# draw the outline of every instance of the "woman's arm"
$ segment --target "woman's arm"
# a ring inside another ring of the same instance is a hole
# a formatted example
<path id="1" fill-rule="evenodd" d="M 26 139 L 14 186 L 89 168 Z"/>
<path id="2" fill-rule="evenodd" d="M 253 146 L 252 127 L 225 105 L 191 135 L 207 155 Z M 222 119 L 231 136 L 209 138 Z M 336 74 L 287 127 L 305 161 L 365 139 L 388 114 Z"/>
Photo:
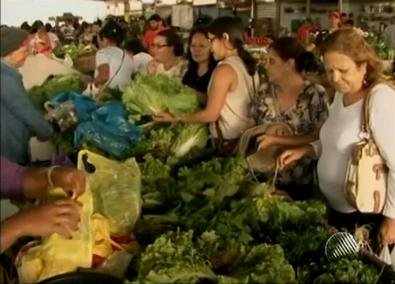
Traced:
<path id="1" fill-rule="evenodd" d="M 383 212 L 385 218 L 380 229 L 380 239 L 385 244 L 390 244 L 395 243 L 395 150 L 394 146 L 395 136 L 395 127 L 393 123 L 395 122 L 395 90 L 385 85 L 380 85 L 373 89 L 372 97 L 370 105 L 370 115 L 373 137 L 388 168 L 387 192 L 386 203 Z"/>
<path id="2" fill-rule="evenodd" d="M 13 113 L 13 115 L 23 122 L 31 132 L 41 140 L 45 140 L 50 138 L 52 134 L 52 129 L 49 124 L 45 119 L 43 115 L 34 107 L 23 85 L 22 81 L 16 80 L 13 78 L 7 81 L 9 88 L 4 88 L 7 90 L 1 94 L 1 103 Z"/>
<path id="3" fill-rule="evenodd" d="M 105 84 L 110 78 L 110 69 L 109 64 L 102 64 L 97 68 L 98 70 L 98 74 L 95 78 L 94 80 L 94 84 L 97 86 L 101 86 Z"/>
<path id="4" fill-rule="evenodd" d="M 237 75 L 231 66 L 224 64 L 216 68 L 213 74 L 213 79 L 211 87 L 209 90 L 208 100 L 206 108 L 189 116 L 182 117 L 176 118 L 169 114 L 161 114 L 157 115 L 154 119 L 158 121 L 171 121 L 194 122 L 206 123 L 215 122 L 219 117 L 222 109 L 225 103 L 226 97 L 229 91 L 235 88 L 237 81 Z"/>

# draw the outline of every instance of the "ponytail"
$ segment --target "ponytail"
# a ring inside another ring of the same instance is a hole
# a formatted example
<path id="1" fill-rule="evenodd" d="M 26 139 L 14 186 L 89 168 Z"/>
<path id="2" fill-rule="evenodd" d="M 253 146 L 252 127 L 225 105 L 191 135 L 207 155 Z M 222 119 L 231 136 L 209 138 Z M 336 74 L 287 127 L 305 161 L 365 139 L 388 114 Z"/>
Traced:
<path id="1" fill-rule="evenodd" d="M 236 47 L 238 48 L 237 49 L 239 57 L 241 58 L 246 68 L 249 75 L 254 76 L 254 75 L 256 72 L 256 61 L 249 52 L 245 50 L 245 48 L 241 45 Z"/>
<path id="2" fill-rule="evenodd" d="M 243 46 L 244 42 L 244 30 L 241 20 L 233 17 L 219 17 L 212 22 L 208 28 L 208 32 L 213 34 L 220 38 L 226 32 L 229 36 L 229 41 L 233 46 L 233 47 L 237 49 L 238 55 L 242 60 L 246 68 L 249 75 L 253 76 L 256 72 L 256 62 L 254 58 L 245 50 Z"/>

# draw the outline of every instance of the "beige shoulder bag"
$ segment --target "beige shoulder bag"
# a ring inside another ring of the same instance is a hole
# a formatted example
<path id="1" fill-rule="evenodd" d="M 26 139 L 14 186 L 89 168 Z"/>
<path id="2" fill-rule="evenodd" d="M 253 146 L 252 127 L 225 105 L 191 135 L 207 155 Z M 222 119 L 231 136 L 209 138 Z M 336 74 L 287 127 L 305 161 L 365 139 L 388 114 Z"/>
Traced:
<path id="1" fill-rule="evenodd" d="M 347 201 L 360 212 L 367 213 L 381 213 L 385 205 L 387 193 L 387 184 L 388 168 L 385 163 L 374 140 L 370 126 L 370 120 L 369 105 L 371 97 L 371 87 L 364 101 L 362 112 L 361 134 L 365 136 L 362 140 L 355 145 L 348 165 L 345 182 L 345 193 Z"/>

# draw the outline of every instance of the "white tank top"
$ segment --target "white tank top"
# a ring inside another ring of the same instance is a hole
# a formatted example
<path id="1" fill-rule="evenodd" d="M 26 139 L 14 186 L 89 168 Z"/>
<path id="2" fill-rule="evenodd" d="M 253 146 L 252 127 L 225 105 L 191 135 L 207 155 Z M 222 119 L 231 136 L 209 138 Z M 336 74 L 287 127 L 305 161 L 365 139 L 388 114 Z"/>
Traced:
<path id="1" fill-rule="evenodd" d="M 218 118 L 219 127 L 222 133 L 223 139 L 236 139 L 240 137 L 244 131 L 253 126 L 255 123 L 250 112 L 250 105 L 251 99 L 254 95 L 254 92 L 252 76 L 249 75 L 245 66 L 241 58 L 237 56 L 231 56 L 220 62 L 219 65 L 223 64 L 227 64 L 233 68 L 237 75 L 237 85 L 235 89 L 227 94 L 224 106 L 221 111 L 219 119 Z M 213 138 L 217 138 L 218 134 L 216 130 L 215 123 L 210 123 L 210 132 Z M 258 88 L 259 78 L 255 73 L 254 78 L 257 90 Z M 209 85 L 209 90 L 212 83 L 212 78 Z"/>

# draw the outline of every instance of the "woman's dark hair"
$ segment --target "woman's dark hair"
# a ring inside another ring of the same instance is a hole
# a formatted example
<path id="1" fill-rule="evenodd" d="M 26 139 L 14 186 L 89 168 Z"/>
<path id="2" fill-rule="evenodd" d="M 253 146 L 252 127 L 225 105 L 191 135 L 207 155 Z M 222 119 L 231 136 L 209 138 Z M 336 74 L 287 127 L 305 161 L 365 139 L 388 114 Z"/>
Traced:
<path id="1" fill-rule="evenodd" d="M 165 38 L 166 40 L 166 44 L 174 48 L 174 52 L 173 50 L 175 56 L 182 56 L 184 53 L 184 46 L 181 38 L 174 30 L 166 29 L 168 30 L 164 30 L 156 34 L 158 35 L 155 36 L 161 36 Z"/>
<path id="2" fill-rule="evenodd" d="M 250 75 L 254 75 L 256 71 L 256 60 L 252 57 L 250 53 L 245 50 L 243 46 L 244 44 L 244 28 L 240 20 L 236 18 L 232 17 L 219 17 L 210 24 L 208 28 L 208 32 L 214 35 L 218 38 L 222 39 L 225 33 L 229 35 L 229 41 L 237 50 L 239 56 L 242 60 L 247 70 Z"/>
<path id="3" fill-rule="evenodd" d="M 41 29 L 39 28 L 44 27 L 44 25 L 42 21 L 38 20 L 37 20 L 32 24 L 31 33 L 35 34 L 33 33 L 37 33 L 38 29 Z"/>
<path id="4" fill-rule="evenodd" d="M 273 49 L 279 56 L 284 62 L 292 58 L 295 62 L 295 68 L 299 73 L 306 72 L 314 72 L 318 71 L 318 65 L 317 61 L 315 57 L 311 52 L 307 52 L 303 46 L 298 39 L 291 37 L 281 37 L 276 40 L 270 45 L 270 49 Z"/>
<path id="5" fill-rule="evenodd" d="M 96 25 L 100 27 L 102 26 L 102 20 L 98 19 L 94 22 L 93 21 L 93 25 Z"/>
<path id="6" fill-rule="evenodd" d="M 133 53 L 133 55 L 137 54 L 141 52 L 147 52 L 143 45 L 141 41 L 137 39 L 133 39 L 126 41 L 124 44 L 124 49 Z"/>
<path id="7" fill-rule="evenodd" d="M 152 14 L 154 15 L 150 16 L 149 21 L 154 21 L 158 22 L 163 21 L 159 14 Z"/>
<path id="8" fill-rule="evenodd" d="M 83 21 L 80 26 L 81 33 L 82 32 L 86 31 L 84 30 L 88 28 L 89 28 L 90 24 L 86 23 L 88 22 Z"/>
<path id="9" fill-rule="evenodd" d="M 52 30 L 52 25 L 50 23 L 46 23 L 45 25 L 45 29 L 47 32 L 51 32 Z"/>
<path id="10" fill-rule="evenodd" d="M 22 29 L 29 32 L 31 31 L 31 27 L 26 21 L 22 23 L 20 27 Z"/>
<path id="11" fill-rule="evenodd" d="M 188 61 L 188 71 L 195 70 L 193 71 L 197 71 L 198 65 L 198 63 L 193 60 L 190 49 L 191 44 L 193 36 L 200 33 L 201 34 L 203 34 L 207 39 L 208 37 L 208 33 L 206 29 L 202 28 L 195 28 L 197 29 L 193 29 L 190 33 L 188 41 L 188 48 L 186 57 Z M 209 60 L 209 64 L 208 69 L 211 70 L 217 65 L 217 63 L 214 58 L 211 52 L 210 51 Z"/>
<path id="12" fill-rule="evenodd" d="M 109 21 L 103 26 L 99 32 L 99 36 L 101 39 L 105 38 L 113 42 L 118 46 L 120 46 L 124 39 L 125 33 L 125 32 L 117 23 L 113 21 Z"/>

